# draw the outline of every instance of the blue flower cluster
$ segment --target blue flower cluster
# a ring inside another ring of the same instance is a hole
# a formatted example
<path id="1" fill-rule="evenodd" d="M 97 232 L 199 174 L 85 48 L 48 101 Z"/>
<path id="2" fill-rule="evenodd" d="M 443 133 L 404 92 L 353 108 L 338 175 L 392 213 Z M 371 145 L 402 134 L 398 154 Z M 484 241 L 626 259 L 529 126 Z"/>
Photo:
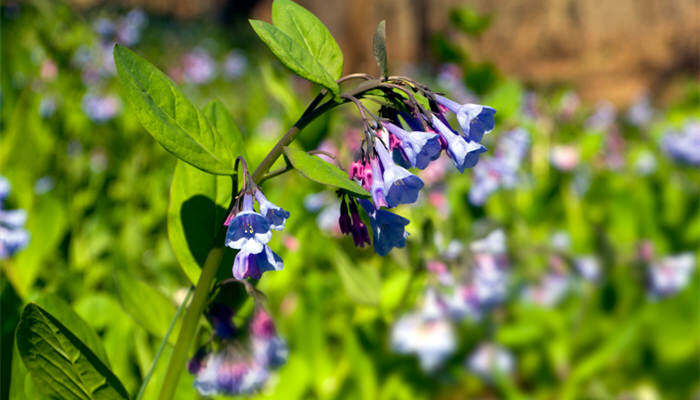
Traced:
<path id="1" fill-rule="evenodd" d="M 681 132 L 670 132 L 665 135 L 662 141 L 662 147 L 668 155 L 678 163 L 683 164 L 700 167 L 700 121 L 692 121 L 685 124 Z"/>
<path id="2" fill-rule="evenodd" d="M 260 308 L 256 310 L 248 330 L 249 341 L 241 341 L 236 338 L 238 333 L 231 319 L 234 313 L 232 309 L 220 303 L 213 303 L 208 314 L 214 329 L 215 338 L 220 342 L 217 351 L 211 351 L 202 347 L 188 363 L 188 371 L 195 376 L 194 386 L 202 396 L 251 394 L 261 389 L 267 381 L 271 371 L 278 368 L 286 362 L 288 351 L 285 341 L 277 335 L 274 323 L 267 312 Z"/>
<path id="3" fill-rule="evenodd" d="M 234 278 L 241 280 L 247 278 L 259 279 L 265 271 L 280 270 L 284 267 L 280 257 L 270 249 L 267 244 L 272 236 L 272 230 L 282 230 L 290 214 L 286 211 L 267 200 L 259 189 L 255 188 L 252 194 L 243 191 L 240 206 L 234 207 L 225 224 L 228 226 L 224 245 L 239 251 L 235 258 L 232 270 Z M 259 205 L 259 212 L 255 211 L 253 196 Z"/>
<path id="4" fill-rule="evenodd" d="M 395 247 L 404 247 L 406 240 L 405 227 L 410 221 L 384 209 L 415 202 L 424 183 L 419 177 L 410 172 L 407 168 L 425 169 L 430 163 L 439 158 L 443 149 L 460 172 L 477 164 L 479 157 L 486 149 L 480 142 L 484 134 L 490 132 L 495 126 L 494 115 L 496 111 L 490 107 L 474 104 L 460 104 L 432 92 L 424 91 L 430 102 L 430 110 L 405 104 L 395 110 L 383 106 L 381 112 L 382 119 L 375 129 L 366 129 L 363 145 L 358 157 L 352 164 L 349 175 L 371 193 L 371 200 L 359 201 L 369 219 L 372 232 L 372 242 L 375 252 L 383 256 Z M 342 197 L 339 223 L 341 232 L 352 235 L 356 246 L 362 246 L 370 241 L 367 228 L 362 222 L 354 199 L 350 198 L 347 203 Z M 452 128 L 446 118 L 448 112 L 453 113 L 458 121 L 459 131 Z"/>
<path id="5" fill-rule="evenodd" d="M 28 244 L 30 237 L 29 233 L 24 228 L 27 217 L 26 211 L 20 209 L 16 210 L 4 210 L 4 202 L 10 192 L 11 187 L 9 181 L 4 177 L 0 175 L 0 260 L 7 259 L 23 248 Z"/>

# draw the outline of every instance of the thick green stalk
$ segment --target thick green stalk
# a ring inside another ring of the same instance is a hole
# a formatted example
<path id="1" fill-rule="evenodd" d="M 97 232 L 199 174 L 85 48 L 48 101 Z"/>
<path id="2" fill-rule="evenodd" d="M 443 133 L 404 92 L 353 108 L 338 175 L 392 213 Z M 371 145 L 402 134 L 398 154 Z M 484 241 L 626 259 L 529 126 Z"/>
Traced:
<path id="1" fill-rule="evenodd" d="M 161 400 L 170 400 L 173 396 L 182 371 L 185 366 L 187 359 L 189 347 L 196 333 L 200 318 L 206 306 L 210 290 L 214 282 L 218 268 L 224 255 L 224 247 L 214 247 L 209 253 L 206 259 L 197 284 L 192 301 L 185 314 L 180 332 L 170 360 L 159 398 Z"/>
<path id="2" fill-rule="evenodd" d="M 168 343 L 169 337 L 176 323 L 186 306 L 192 294 L 192 290 L 190 287 L 185 298 L 178 308 L 160 344 L 156 354 L 148 371 L 145 376 L 135 400 L 141 400 L 154 371 L 165 347 Z"/>

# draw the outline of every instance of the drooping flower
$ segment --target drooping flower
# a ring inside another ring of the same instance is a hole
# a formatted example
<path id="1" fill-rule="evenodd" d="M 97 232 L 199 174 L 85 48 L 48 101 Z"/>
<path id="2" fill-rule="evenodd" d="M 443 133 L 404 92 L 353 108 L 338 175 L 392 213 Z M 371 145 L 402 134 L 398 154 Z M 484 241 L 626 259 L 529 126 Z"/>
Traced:
<path id="1" fill-rule="evenodd" d="M 411 167 L 422 169 L 426 168 L 430 162 L 436 160 L 440 155 L 442 149 L 439 141 L 439 137 L 436 133 L 419 131 L 408 132 L 397 126 L 391 123 L 385 123 L 385 126 L 390 133 L 400 141 L 399 145 L 401 153 L 409 163 Z"/>
<path id="2" fill-rule="evenodd" d="M 247 254 L 257 254 L 263 251 L 265 244 L 268 243 L 272 235 L 270 228 L 270 224 L 266 218 L 259 213 L 254 211 L 253 204 L 253 199 L 251 195 L 245 194 L 243 198 L 243 203 L 240 211 L 229 221 L 225 241 L 225 245 L 234 249 L 238 249 Z"/>
<path id="3" fill-rule="evenodd" d="M 212 322 L 215 334 L 222 339 L 227 339 L 233 337 L 235 330 L 232 320 L 234 313 L 233 309 L 221 303 L 212 303 L 209 309 L 208 314 Z"/>
<path id="4" fill-rule="evenodd" d="M 251 331 L 253 352 L 257 360 L 264 365 L 274 368 L 278 367 L 286 363 L 289 351 L 285 341 L 277 335 L 273 320 L 266 311 L 260 309 L 256 311 L 251 324 Z"/>
<path id="5" fill-rule="evenodd" d="M 266 367 L 252 357 L 247 356 L 231 348 L 227 348 L 220 352 L 209 354 L 203 361 L 196 375 L 194 386 L 202 396 L 221 395 L 234 395 L 251 394 L 262 388 L 269 377 L 269 372 Z"/>
<path id="6" fill-rule="evenodd" d="M 381 166 L 383 169 L 384 194 L 388 208 L 393 208 L 400 204 L 409 204 L 413 203 L 417 200 L 418 194 L 424 185 L 421 179 L 399 165 L 395 164 L 391 156 L 379 139 L 376 139 L 375 146 L 375 150 L 381 161 Z M 376 174 L 373 174 L 373 179 L 377 179 Z M 377 203 L 377 207 L 381 206 Z"/>
<path id="7" fill-rule="evenodd" d="M 255 192 L 255 197 L 259 205 L 260 212 L 267 220 L 270 226 L 270 229 L 277 230 L 283 230 L 286 221 L 290 214 L 289 212 L 279 207 L 268 201 L 261 191 L 258 188 Z"/>
<path id="8" fill-rule="evenodd" d="M 370 222 L 373 233 L 373 244 L 375 252 L 381 256 L 386 255 L 392 248 L 396 247 L 400 248 L 405 246 L 407 233 L 405 231 L 405 227 L 410 221 L 403 217 L 383 209 L 376 209 L 368 200 L 362 199 L 360 203 L 370 219 Z"/>
<path id="9" fill-rule="evenodd" d="M 283 270 L 283 260 L 266 245 L 263 245 L 262 251 L 258 253 L 253 253 L 243 249 L 239 251 L 234 260 L 232 271 L 234 278 L 241 280 L 247 278 L 259 279 L 265 271 Z"/>
<path id="10" fill-rule="evenodd" d="M 497 111 L 491 107 L 475 104 L 460 104 L 439 95 L 434 96 L 438 104 L 456 115 L 462 133 L 472 141 L 480 142 L 484 134 L 489 132 L 494 129 L 495 125 L 494 115 Z"/>
<path id="11" fill-rule="evenodd" d="M 464 172 L 464 169 L 472 167 L 478 163 L 479 154 L 485 152 L 486 148 L 478 142 L 472 140 L 468 140 L 453 131 L 448 125 L 435 115 L 433 115 L 432 120 L 433 125 L 444 142 L 444 146 L 449 156 L 453 161 L 460 173 Z"/>
<path id="12" fill-rule="evenodd" d="M 352 235 L 355 246 L 360 247 L 364 247 L 365 244 L 369 244 L 370 242 L 368 230 L 363 222 L 358 209 L 356 202 L 354 198 L 350 198 L 349 202 L 349 206 L 351 218 L 350 232 Z"/>
<path id="13" fill-rule="evenodd" d="M 513 371 L 515 362 L 511 353 L 504 348 L 496 344 L 490 343 L 482 343 L 477 348 L 467 359 L 466 364 L 469 371 L 488 381 L 492 381 L 499 375 L 509 374 Z"/>
<path id="14" fill-rule="evenodd" d="M 379 159 L 375 157 L 375 158 L 370 159 L 371 171 L 371 181 L 370 192 L 372 196 L 373 201 L 377 208 L 384 207 L 389 207 L 386 198 L 385 187 L 383 179 L 383 176 Z"/>

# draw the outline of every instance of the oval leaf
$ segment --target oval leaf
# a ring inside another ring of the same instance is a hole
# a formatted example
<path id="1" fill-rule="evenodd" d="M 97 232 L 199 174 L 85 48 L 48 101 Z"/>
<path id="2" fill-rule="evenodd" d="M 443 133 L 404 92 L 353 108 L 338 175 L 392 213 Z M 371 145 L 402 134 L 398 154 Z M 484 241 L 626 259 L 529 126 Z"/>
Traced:
<path id="1" fill-rule="evenodd" d="M 326 185 L 330 185 L 362 197 L 369 197 L 370 195 L 367 191 L 355 182 L 349 179 L 346 173 L 337 167 L 327 162 L 316 156 L 310 155 L 302 150 L 296 149 L 289 147 L 285 147 L 284 152 L 294 168 L 307 178 L 316 182 Z"/>
<path id="2" fill-rule="evenodd" d="M 230 146 L 230 153 L 236 156 L 241 156 L 247 158 L 245 151 L 244 138 L 238 127 L 230 115 L 225 106 L 220 100 L 212 100 L 203 110 L 205 116 L 213 128 L 217 131 L 217 135 Z"/>
<path id="3" fill-rule="evenodd" d="M 336 95 L 339 93 L 339 87 L 337 83 L 319 62 L 307 51 L 305 47 L 278 28 L 263 21 L 257 20 L 250 20 L 250 24 L 258 35 L 281 62 L 295 73 L 308 80 L 321 85 L 328 89 L 332 93 Z"/>
<path id="4" fill-rule="evenodd" d="M 50 314 L 35 304 L 30 303 L 23 311 L 16 333 L 17 347 L 27 369 L 40 390 L 52 397 L 64 399 L 128 399 L 128 394 L 119 380 L 81 340 Z"/>
<path id="5" fill-rule="evenodd" d="M 385 20 L 383 20 L 378 24 L 373 40 L 373 50 L 376 61 L 380 71 L 383 77 L 387 77 L 388 75 L 387 57 L 386 48 L 386 37 Z"/>
<path id="6" fill-rule="evenodd" d="M 337 80 L 341 76 L 343 67 L 343 55 L 339 46 L 326 27 L 316 16 L 301 6 L 290 0 L 274 0 L 272 7 L 272 19 L 274 26 L 286 34 L 295 41 L 303 46 L 309 53 L 328 73 L 332 78 Z"/>
<path id="7" fill-rule="evenodd" d="M 123 46 L 115 45 L 114 57 L 118 75 L 124 89 L 125 96 L 132 105 L 132 109 L 145 129 L 168 151 L 177 157 L 194 166 L 210 173 L 228 175 L 235 173 L 234 164 L 236 156 L 235 148 L 225 135 L 218 135 L 216 130 L 209 124 L 203 113 L 194 106 L 167 76 L 143 58 Z"/>
<path id="8" fill-rule="evenodd" d="M 183 162 L 179 161 L 176 166 L 170 190 L 170 198 L 168 210 L 168 236 L 174 253 L 185 273 L 194 285 L 198 282 L 200 272 L 209 250 L 215 246 L 215 239 L 225 220 L 232 193 L 232 181 L 230 177 L 218 176 L 205 173 Z"/>

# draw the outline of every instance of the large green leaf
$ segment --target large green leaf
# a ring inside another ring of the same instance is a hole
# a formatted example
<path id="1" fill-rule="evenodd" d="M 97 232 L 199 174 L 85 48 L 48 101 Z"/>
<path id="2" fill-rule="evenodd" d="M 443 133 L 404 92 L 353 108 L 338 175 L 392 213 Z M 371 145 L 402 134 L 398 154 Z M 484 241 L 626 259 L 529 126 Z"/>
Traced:
<path id="1" fill-rule="evenodd" d="M 307 178 L 316 182 L 326 185 L 330 185 L 344 190 L 359 196 L 366 197 L 370 195 L 367 191 L 355 182 L 349 179 L 346 173 L 337 167 L 327 162 L 316 156 L 310 155 L 302 150 L 289 147 L 285 147 L 284 152 L 294 168 Z"/>
<path id="2" fill-rule="evenodd" d="M 64 399 L 128 399 L 128 394 L 119 380 L 99 358 L 80 339 L 53 316 L 34 303 L 29 303 L 24 310 L 16 332 L 17 347 L 27 369 L 41 391 L 52 397 Z"/>
<path id="3" fill-rule="evenodd" d="M 134 278 L 128 274 L 121 272 L 116 274 L 116 278 L 119 300 L 124 310 L 141 326 L 149 332 L 160 338 L 164 337 L 176 312 L 174 303 L 154 287 Z M 176 335 L 171 335 L 169 339 L 171 343 L 175 343 Z"/>
<path id="4" fill-rule="evenodd" d="M 315 15 L 291 0 L 274 0 L 272 7 L 272 19 L 274 26 L 286 34 L 295 41 L 303 46 L 309 53 L 328 73 L 332 78 L 337 80 L 342 75 L 343 63 L 343 55 L 339 46 L 326 27 Z"/>
<path id="5" fill-rule="evenodd" d="M 309 52 L 306 48 L 277 27 L 263 21 L 257 20 L 250 20 L 250 24 L 258 35 L 281 62 L 290 69 L 302 77 L 325 87 L 332 93 L 337 95 L 339 92 L 339 87 L 336 81 L 326 70 Z"/>
<path id="6" fill-rule="evenodd" d="M 9 398 L 13 400 L 41 400 L 48 399 L 48 397 L 39 392 L 34 381 L 33 381 L 24 364 L 18 351 L 16 343 L 13 343 L 12 364 L 11 368 L 10 383 Z"/>
<path id="7" fill-rule="evenodd" d="M 229 175 L 234 173 L 234 164 L 239 146 L 232 139 L 231 135 L 218 135 L 216 130 L 209 123 L 202 112 L 194 106 L 167 76 L 143 58 L 123 46 L 115 45 L 114 56 L 117 72 L 124 89 L 124 94 L 132 105 L 132 109 L 145 129 L 167 150 L 177 157 L 194 166 L 208 172 L 216 174 Z"/>
<path id="8" fill-rule="evenodd" d="M 205 173 L 183 162 L 179 161 L 176 166 L 170 190 L 170 200 L 168 210 L 168 234 L 172 248 L 182 268 L 192 283 L 196 284 L 199 278 L 200 270 L 203 265 L 209 250 L 215 246 L 216 235 L 223 225 L 232 194 L 232 181 L 230 177 L 218 176 Z"/>
<path id="9" fill-rule="evenodd" d="M 380 72 L 384 78 L 388 76 L 387 54 L 386 49 L 386 24 L 384 19 L 378 25 L 375 33 L 373 39 L 373 50 L 374 56 L 379 68 Z"/>
<path id="10" fill-rule="evenodd" d="M 243 135 L 222 102 L 218 100 L 212 100 L 203 110 L 205 116 L 212 126 L 217 132 L 219 137 L 230 145 L 230 153 L 236 156 L 240 155 L 247 159 Z"/>

